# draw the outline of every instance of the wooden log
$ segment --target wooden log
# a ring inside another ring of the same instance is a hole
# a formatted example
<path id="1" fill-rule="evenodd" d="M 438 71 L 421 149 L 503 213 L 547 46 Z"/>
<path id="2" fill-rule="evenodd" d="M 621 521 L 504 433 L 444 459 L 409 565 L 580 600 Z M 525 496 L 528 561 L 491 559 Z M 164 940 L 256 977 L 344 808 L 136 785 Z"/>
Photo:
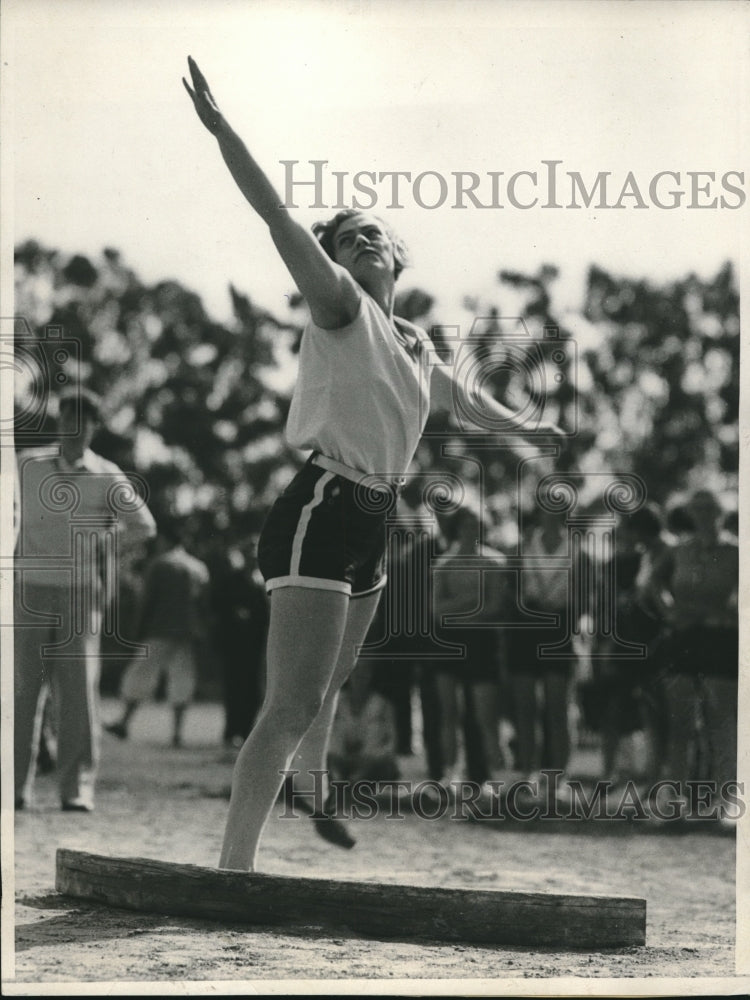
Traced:
<path id="1" fill-rule="evenodd" d="M 56 889 L 65 895 L 133 910 L 269 926 L 314 927 L 336 932 L 347 931 L 371 937 L 478 943 L 592 949 L 645 944 L 646 900 L 638 898 L 434 887 L 370 882 L 307 878 L 239 872 L 140 858 L 117 858 L 66 849 L 57 849 Z"/>

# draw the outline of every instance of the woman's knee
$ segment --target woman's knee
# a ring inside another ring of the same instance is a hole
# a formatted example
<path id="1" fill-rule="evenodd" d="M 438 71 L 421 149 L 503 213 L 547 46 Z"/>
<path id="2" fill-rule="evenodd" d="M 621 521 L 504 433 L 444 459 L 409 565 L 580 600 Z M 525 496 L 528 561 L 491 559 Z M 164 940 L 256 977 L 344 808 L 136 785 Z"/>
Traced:
<path id="1" fill-rule="evenodd" d="M 303 737 L 317 717 L 323 706 L 324 700 L 324 693 L 318 690 L 311 692 L 306 692 L 303 697 L 298 691 L 293 698 L 286 698 L 270 699 L 264 707 L 262 714 L 275 733 L 284 733 L 297 738 Z"/>

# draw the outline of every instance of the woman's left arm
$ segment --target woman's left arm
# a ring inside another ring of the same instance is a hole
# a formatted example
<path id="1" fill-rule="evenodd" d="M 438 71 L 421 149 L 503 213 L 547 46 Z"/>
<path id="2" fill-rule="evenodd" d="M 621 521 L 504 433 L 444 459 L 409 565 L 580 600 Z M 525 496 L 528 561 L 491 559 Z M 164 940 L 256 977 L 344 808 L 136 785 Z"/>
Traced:
<path id="1" fill-rule="evenodd" d="M 535 440 L 541 435 L 547 434 L 558 443 L 562 443 L 566 438 L 566 434 L 561 428 L 549 421 L 531 423 L 515 412 L 497 401 L 485 390 L 469 391 L 460 379 L 456 378 L 451 368 L 437 363 L 433 368 L 431 378 L 430 397 L 431 411 L 455 414 L 457 405 L 470 423 L 474 424 L 477 430 L 485 429 L 495 431 L 502 430 L 525 439 L 530 437 Z M 481 419 L 481 414 L 486 414 L 490 426 L 483 429 Z M 471 419 L 468 415 L 474 413 L 480 418 Z"/>

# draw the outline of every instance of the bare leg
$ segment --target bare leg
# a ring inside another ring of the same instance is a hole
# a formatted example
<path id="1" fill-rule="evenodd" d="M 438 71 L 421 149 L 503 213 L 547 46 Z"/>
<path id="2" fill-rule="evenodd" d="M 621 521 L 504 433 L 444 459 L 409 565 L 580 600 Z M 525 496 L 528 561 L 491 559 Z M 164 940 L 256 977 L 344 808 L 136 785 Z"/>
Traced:
<path id="1" fill-rule="evenodd" d="M 340 689 L 349 676 L 357 660 L 358 649 L 365 638 L 380 599 L 381 590 L 373 594 L 350 600 L 345 631 L 334 673 L 320 711 L 298 747 L 291 766 L 299 774 L 294 777 L 294 790 L 311 791 L 313 787 L 312 771 L 326 771 L 330 734 L 336 710 Z M 326 787 L 322 791 L 325 798 Z"/>
<path id="2" fill-rule="evenodd" d="M 294 587 L 276 589 L 272 597 L 268 640 L 266 697 L 256 724 L 240 752 L 234 770 L 230 806 L 219 867 L 240 870 L 253 870 L 260 838 L 282 783 L 282 771 L 289 770 L 300 743 L 325 705 L 327 713 L 336 710 L 326 700 L 339 664 L 342 647 L 351 643 L 345 638 L 350 611 L 350 598 L 340 592 Z M 365 636 L 361 633 L 355 641 L 360 643 Z"/>

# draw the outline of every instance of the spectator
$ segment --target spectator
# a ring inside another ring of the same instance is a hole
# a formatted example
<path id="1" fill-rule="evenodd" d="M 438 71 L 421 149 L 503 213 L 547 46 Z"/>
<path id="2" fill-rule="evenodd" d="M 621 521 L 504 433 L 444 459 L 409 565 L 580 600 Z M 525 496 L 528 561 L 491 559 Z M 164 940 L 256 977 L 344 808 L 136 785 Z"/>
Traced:
<path id="1" fill-rule="evenodd" d="M 153 697 L 162 678 L 166 678 L 166 695 L 173 712 L 172 746 L 182 747 L 184 714 L 188 705 L 194 698 L 197 680 L 197 652 L 206 635 L 209 613 L 208 592 L 209 574 L 205 564 L 187 552 L 183 543 L 181 528 L 177 521 L 162 522 L 157 540 L 158 552 L 147 567 L 142 599 L 139 636 L 148 648 L 148 657 L 132 659 L 121 680 L 121 697 L 125 701 L 121 719 L 105 728 L 120 739 L 127 739 L 132 718 L 140 703 Z"/>
<path id="2" fill-rule="evenodd" d="M 562 639 L 568 620 L 569 568 L 554 565 L 554 559 L 569 559 L 568 540 L 564 519 L 557 514 L 541 510 L 539 524 L 534 527 L 521 548 L 525 561 L 521 574 L 521 591 L 522 605 L 525 611 L 557 619 L 549 624 L 518 626 L 508 629 L 508 675 L 513 701 L 515 768 L 532 782 L 539 782 L 539 770 L 547 769 L 565 772 L 569 763 L 572 742 L 569 718 L 572 672 L 575 656 L 571 654 L 550 658 L 542 655 L 542 647 Z M 565 785 L 560 781 L 557 791 L 565 795 Z"/>
<path id="3" fill-rule="evenodd" d="M 656 568 L 656 579 L 667 588 L 672 635 L 668 645 L 668 672 L 665 683 L 668 732 L 666 778 L 682 785 L 688 780 L 706 777 L 698 772 L 695 740 L 696 722 L 704 726 L 710 755 L 708 775 L 716 784 L 718 794 L 725 783 L 736 780 L 738 665 L 738 629 L 737 608 L 739 557 L 737 539 L 721 530 L 723 510 L 716 496 L 707 489 L 696 491 L 687 506 L 695 531 L 667 550 Z"/>
<path id="4" fill-rule="evenodd" d="M 435 564 L 434 587 L 434 610 L 438 632 L 442 640 L 464 646 L 466 651 L 454 661 L 436 660 L 435 665 L 441 725 L 441 741 L 445 781 L 468 779 L 482 783 L 490 778 L 497 779 L 504 763 L 499 744 L 499 662 L 502 656 L 502 632 L 497 626 L 506 596 L 503 580 L 499 571 L 505 564 L 504 556 L 481 542 L 481 518 L 467 505 L 454 516 L 455 542 Z M 464 720 L 463 761 L 460 754 L 461 742 L 458 737 L 460 715 Z M 449 621 L 459 615 L 466 623 Z"/>
<path id="5" fill-rule="evenodd" d="M 599 679 L 604 776 L 611 781 L 645 778 L 657 779 L 663 741 L 664 723 L 658 652 L 665 623 L 661 603 L 654 591 L 653 569 L 664 557 L 667 547 L 663 537 L 663 523 L 657 507 L 649 505 L 620 520 L 616 531 L 614 564 L 615 634 L 603 639 L 597 651 Z M 638 733 L 644 741 L 643 760 L 625 763 L 623 750 L 629 739 L 633 743 L 637 737 Z M 644 646 L 643 658 L 628 658 L 617 655 L 618 641 Z"/>
<path id="6" fill-rule="evenodd" d="M 22 810 L 31 799 L 48 681 L 52 692 L 57 742 L 57 772 L 62 810 L 88 812 L 94 809 L 95 786 L 100 750 L 99 686 L 102 619 L 113 594 L 114 552 L 123 555 L 155 532 L 154 520 L 123 471 L 91 450 L 90 444 L 101 419 L 101 403 L 97 395 L 80 388 L 61 397 L 59 416 L 60 443 L 55 451 L 29 452 L 19 457 L 20 525 L 16 551 L 14 725 L 15 807 Z"/>
<path id="7" fill-rule="evenodd" d="M 224 727 L 223 742 L 227 748 L 239 748 L 249 734 L 262 701 L 264 682 L 265 649 L 268 623 L 268 601 L 262 579 L 257 570 L 253 544 L 232 549 L 227 560 L 213 574 L 211 594 L 214 612 L 216 646 L 220 652 L 223 668 Z"/>

